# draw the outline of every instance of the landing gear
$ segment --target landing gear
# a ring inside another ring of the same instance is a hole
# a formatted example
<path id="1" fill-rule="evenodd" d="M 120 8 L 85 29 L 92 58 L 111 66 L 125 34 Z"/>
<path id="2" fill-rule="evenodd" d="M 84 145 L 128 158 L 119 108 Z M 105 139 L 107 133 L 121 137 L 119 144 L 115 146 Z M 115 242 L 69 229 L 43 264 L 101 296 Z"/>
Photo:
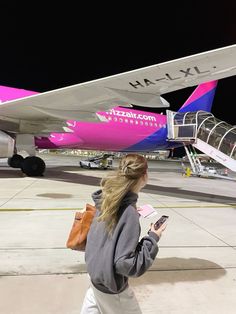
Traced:
<path id="1" fill-rule="evenodd" d="M 22 172 L 26 174 L 28 176 L 42 176 L 45 170 L 46 166 L 44 162 L 41 158 L 34 156 L 30 156 L 25 158 L 21 166 Z"/>
<path id="2" fill-rule="evenodd" d="M 21 168 L 22 163 L 24 160 L 24 159 L 21 155 L 17 154 L 14 155 L 10 158 L 8 158 L 8 165 L 13 168 Z"/>
<path id="3" fill-rule="evenodd" d="M 22 172 L 26 174 L 28 176 L 42 176 L 45 170 L 46 166 L 44 162 L 41 158 L 34 156 L 29 156 L 25 158 L 23 158 L 23 156 L 16 154 L 9 158 L 8 159 L 8 165 L 13 168 L 21 168 Z"/>
<path id="4" fill-rule="evenodd" d="M 7 157 L 12 156 L 8 160 L 8 165 L 13 168 L 20 168 L 23 173 L 28 176 L 42 176 L 46 168 L 44 161 L 40 158 L 35 156 L 37 147 L 35 145 L 35 138 L 34 134 L 25 134 L 21 133 L 15 135 L 15 137 L 8 138 L 8 145 L 11 139 L 13 141 L 12 146 L 12 150 L 6 154 L 7 155 L 3 157 Z M 20 151 L 24 152 L 29 156 L 25 158 L 17 153 Z"/>

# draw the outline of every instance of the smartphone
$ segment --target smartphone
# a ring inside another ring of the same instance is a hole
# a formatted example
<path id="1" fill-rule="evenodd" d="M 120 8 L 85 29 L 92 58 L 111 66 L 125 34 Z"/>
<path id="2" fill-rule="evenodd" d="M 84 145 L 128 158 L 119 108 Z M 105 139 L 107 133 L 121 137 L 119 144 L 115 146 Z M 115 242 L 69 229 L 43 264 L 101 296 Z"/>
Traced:
<path id="1" fill-rule="evenodd" d="M 162 224 L 170 217 L 165 215 L 164 215 L 162 216 L 161 217 L 161 218 L 157 220 L 155 224 L 154 225 L 155 230 L 159 229 Z"/>

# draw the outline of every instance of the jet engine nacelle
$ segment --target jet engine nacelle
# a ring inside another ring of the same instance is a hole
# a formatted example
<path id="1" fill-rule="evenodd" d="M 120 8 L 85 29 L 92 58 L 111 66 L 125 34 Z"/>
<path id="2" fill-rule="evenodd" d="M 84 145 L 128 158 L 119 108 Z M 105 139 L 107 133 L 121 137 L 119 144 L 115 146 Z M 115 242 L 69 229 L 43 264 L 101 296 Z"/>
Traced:
<path id="1" fill-rule="evenodd" d="M 15 140 L 11 136 L 0 130 L 0 157 L 3 158 L 8 157 L 12 157 L 14 153 L 15 144 Z"/>

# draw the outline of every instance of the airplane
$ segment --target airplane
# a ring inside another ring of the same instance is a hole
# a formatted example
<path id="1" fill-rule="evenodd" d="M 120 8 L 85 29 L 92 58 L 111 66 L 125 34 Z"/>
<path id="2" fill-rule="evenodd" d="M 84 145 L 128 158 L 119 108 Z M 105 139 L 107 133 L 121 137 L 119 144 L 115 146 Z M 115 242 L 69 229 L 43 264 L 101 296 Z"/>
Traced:
<path id="1" fill-rule="evenodd" d="M 210 112 L 218 80 L 236 74 L 236 44 L 221 48 L 135 70 L 111 76 L 42 93 L 3 86 L 0 86 L 0 158 L 8 158 L 8 166 L 15 168 L 19 168 L 28 176 L 41 176 L 45 172 L 46 166 L 43 160 L 35 155 L 37 149 L 58 149 L 65 148 L 125 152 L 139 152 L 152 151 L 182 146 L 183 142 L 170 142 L 167 138 L 167 115 L 146 111 L 145 108 L 169 108 L 169 104 L 161 95 L 191 86 L 198 86 L 183 105 L 178 112 L 195 112 L 201 110 Z M 17 153 L 23 149 L 30 155 L 25 158 Z"/>

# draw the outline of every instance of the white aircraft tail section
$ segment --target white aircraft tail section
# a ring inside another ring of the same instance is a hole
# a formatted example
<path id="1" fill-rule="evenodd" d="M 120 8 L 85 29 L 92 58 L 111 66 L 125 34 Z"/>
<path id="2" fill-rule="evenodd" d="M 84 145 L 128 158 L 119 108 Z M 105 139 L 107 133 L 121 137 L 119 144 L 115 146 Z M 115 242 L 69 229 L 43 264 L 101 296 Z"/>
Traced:
<path id="1" fill-rule="evenodd" d="M 223 153 L 207 143 L 198 138 L 196 139 L 196 143 L 192 144 L 193 146 L 201 151 L 207 155 L 223 165 L 229 169 L 235 172 L 236 172 L 236 160 L 233 159 L 229 156 Z"/>

